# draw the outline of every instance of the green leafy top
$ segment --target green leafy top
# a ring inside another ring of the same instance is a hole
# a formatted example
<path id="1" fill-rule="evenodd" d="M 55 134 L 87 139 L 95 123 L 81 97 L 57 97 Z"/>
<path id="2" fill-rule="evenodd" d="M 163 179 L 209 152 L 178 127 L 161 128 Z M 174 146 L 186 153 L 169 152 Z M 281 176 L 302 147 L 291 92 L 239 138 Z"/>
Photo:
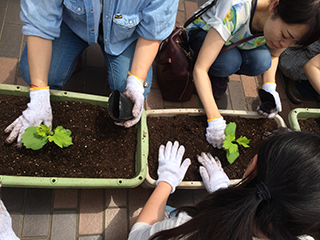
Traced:
<path id="1" fill-rule="evenodd" d="M 27 128 L 22 136 L 22 142 L 26 148 L 29 148 L 34 150 L 38 150 L 42 148 L 48 141 L 53 142 L 61 148 L 66 147 L 67 147 L 73 144 L 72 141 L 71 132 L 69 129 L 65 129 L 61 126 L 56 127 L 54 131 L 51 131 L 49 126 L 48 126 L 41 124 L 40 127 L 36 127 L 32 126 Z"/>
<path id="2" fill-rule="evenodd" d="M 239 154 L 238 145 L 233 142 L 235 142 L 239 144 L 239 145 L 247 148 L 250 141 L 247 137 L 243 136 L 240 136 L 237 140 L 235 135 L 236 129 L 236 123 L 232 122 L 228 123 L 225 130 L 225 139 L 224 141 L 223 148 L 227 150 L 227 152 L 226 154 L 228 162 L 231 164 L 239 157 Z"/>

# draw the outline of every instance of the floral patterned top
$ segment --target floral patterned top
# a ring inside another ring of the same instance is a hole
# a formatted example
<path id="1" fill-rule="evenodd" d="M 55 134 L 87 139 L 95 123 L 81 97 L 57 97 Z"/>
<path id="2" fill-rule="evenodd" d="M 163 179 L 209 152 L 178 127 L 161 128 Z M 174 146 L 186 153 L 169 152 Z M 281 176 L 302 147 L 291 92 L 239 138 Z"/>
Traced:
<path id="1" fill-rule="evenodd" d="M 250 28 L 252 15 L 255 9 L 256 0 L 217 0 L 217 3 L 210 9 L 203 14 L 186 28 L 187 32 L 192 29 L 200 28 L 207 32 L 212 27 L 218 31 L 221 36 L 225 41 L 225 45 L 229 45 L 233 43 L 237 42 L 242 39 L 249 37 L 253 35 Z M 237 46 L 240 49 L 246 50 L 253 49 L 262 45 L 265 44 L 265 40 L 264 36 L 258 37 L 243 43 Z M 201 9 L 210 4 L 213 0 L 208 0 L 205 4 L 201 6 Z"/>

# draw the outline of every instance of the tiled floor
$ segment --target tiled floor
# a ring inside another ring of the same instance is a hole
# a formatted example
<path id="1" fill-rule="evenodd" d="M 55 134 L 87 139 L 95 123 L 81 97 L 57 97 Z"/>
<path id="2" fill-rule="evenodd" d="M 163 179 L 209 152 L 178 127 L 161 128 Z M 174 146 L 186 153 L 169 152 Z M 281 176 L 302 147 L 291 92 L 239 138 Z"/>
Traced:
<path id="1" fill-rule="evenodd" d="M 153 189 L 140 186 L 133 189 L 47 189 L 13 188 L 3 187 L 1 193 L 2 199 L 12 215 L 14 232 L 22 239 L 48 239 L 71 240 L 75 239 L 84 240 L 120 240 L 125 239 L 140 210 Z M 21 32 L 21 22 L 19 18 L 20 0 L 0 0 L 0 83 L 22 85 L 26 85 L 21 78 L 18 65 L 21 53 L 26 39 Z M 66 90 L 107 96 L 110 91 L 105 80 L 105 66 L 100 49 L 97 45 L 92 45 L 83 54 L 82 68 L 72 76 L 64 88 Z M 260 77 L 252 77 L 232 75 L 226 96 L 217 102 L 220 109 L 254 110 L 259 102 L 256 89 L 261 83 Z M 198 98 L 195 94 L 190 101 L 182 103 L 163 101 L 156 79 L 153 83 L 151 92 L 146 101 L 146 109 L 181 108 L 197 108 L 202 106 Z M 176 206 L 183 204 L 191 204 L 197 201 L 205 194 L 205 190 L 185 190 L 179 189 L 170 197 L 169 204 Z M 283 105 L 282 117 L 287 123 L 287 116 L 291 109 L 298 107 L 320 107 L 314 100 L 306 101 L 299 105 L 295 105 L 288 101 L 283 86 L 282 80 L 277 76 L 278 89 Z M 181 25 L 197 8 L 205 0 L 180 0 L 179 9 L 177 17 L 177 25 Z"/>

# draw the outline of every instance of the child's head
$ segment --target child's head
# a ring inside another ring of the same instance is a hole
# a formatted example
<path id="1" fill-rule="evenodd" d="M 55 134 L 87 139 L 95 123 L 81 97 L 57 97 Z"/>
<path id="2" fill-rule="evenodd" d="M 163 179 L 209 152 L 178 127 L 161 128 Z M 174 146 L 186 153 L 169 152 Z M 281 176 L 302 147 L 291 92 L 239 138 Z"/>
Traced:
<path id="1" fill-rule="evenodd" d="M 257 228 L 266 236 L 272 239 L 287 239 L 288 235 L 297 236 L 310 232 L 319 231 L 320 227 L 320 136 L 314 134 L 303 132 L 287 132 L 283 133 L 279 133 L 267 140 L 260 149 L 258 153 L 256 169 L 254 173 L 244 183 L 244 188 L 254 188 L 257 183 L 262 183 L 266 186 L 271 199 L 266 201 L 261 200 L 255 212 L 255 219 Z"/>
<path id="2" fill-rule="evenodd" d="M 320 38 L 320 33 L 319 29 L 320 25 L 320 0 L 271 0 L 269 10 L 271 13 L 265 24 L 264 30 L 264 34 L 266 38 L 267 45 L 272 48 L 286 48 L 290 46 L 307 46 Z"/>
<path id="3" fill-rule="evenodd" d="M 251 239 L 255 236 L 264 239 L 280 240 L 284 239 L 297 240 L 299 236 L 320 231 L 320 135 L 303 132 L 281 131 L 274 134 L 265 141 L 259 149 L 257 157 L 254 161 L 256 165 L 248 176 L 238 185 L 216 191 L 193 207 L 187 207 L 179 208 L 179 212 L 185 211 L 193 218 L 179 227 L 158 233 L 151 239 L 168 239 L 179 236 L 189 236 L 185 239 L 213 239 L 244 240 Z"/>

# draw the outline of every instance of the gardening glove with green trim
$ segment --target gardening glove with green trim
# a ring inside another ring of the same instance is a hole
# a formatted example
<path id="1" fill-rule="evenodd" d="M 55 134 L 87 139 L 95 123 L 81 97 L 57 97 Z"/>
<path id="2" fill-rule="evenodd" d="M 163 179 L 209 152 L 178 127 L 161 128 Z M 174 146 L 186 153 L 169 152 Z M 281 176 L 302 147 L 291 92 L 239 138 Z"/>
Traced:
<path id="1" fill-rule="evenodd" d="M 21 147 L 22 145 L 21 141 L 22 135 L 27 128 L 31 126 L 38 126 L 42 123 L 50 127 L 51 129 L 52 123 L 52 111 L 50 101 L 50 96 L 49 87 L 35 87 L 30 89 L 30 101 L 27 105 L 27 109 L 23 111 L 21 116 L 19 117 L 5 129 L 5 133 L 11 132 L 9 136 L 7 137 L 6 142 L 11 144 L 17 138 L 17 147 Z"/>
<path id="2" fill-rule="evenodd" d="M 116 125 L 122 126 L 127 127 L 125 128 L 131 127 L 138 123 L 141 117 L 144 107 L 144 88 L 142 84 L 142 80 L 137 77 L 138 76 L 129 75 L 127 79 L 127 82 L 125 90 L 123 94 L 127 97 L 132 101 L 134 105 L 132 111 L 133 119 L 125 121 L 119 122 L 115 122 Z"/>
<path id="3" fill-rule="evenodd" d="M 226 121 L 222 118 L 224 117 L 221 117 L 208 122 L 208 126 L 206 129 L 206 140 L 214 147 L 221 149 L 221 148 L 225 139 L 225 135 Z"/>
<path id="4" fill-rule="evenodd" d="M 172 189 L 171 194 L 175 191 L 176 186 L 178 186 L 183 179 L 191 162 L 189 158 L 186 158 L 182 163 L 182 160 L 185 150 L 184 146 L 182 144 L 179 148 L 179 144 L 176 140 L 172 146 L 172 141 L 168 141 L 166 145 L 167 146 L 161 145 L 159 149 L 159 158 L 158 156 L 159 166 L 157 171 L 158 175 L 158 179 L 156 183 L 157 184 L 162 181 L 166 182 L 171 185 Z"/>
<path id="5" fill-rule="evenodd" d="M 282 111 L 282 106 L 279 94 L 276 90 L 276 83 L 274 82 L 268 82 L 263 84 L 262 89 L 271 94 L 275 100 L 276 108 L 274 109 L 269 113 L 262 110 L 260 106 L 257 107 L 257 110 L 259 114 L 267 118 L 274 118 L 278 113 Z"/>
<path id="6" fill-rule="evenodd" d="M 0 201 L 0 240 L 19 240 L 19 239 L 14 232 L 12 228 L 12 221 L 11 217 L 1 199 Z"/>
<path id="7" fill-rule="evenodd" d="M 230 181 L 228 177 L 225 173 L 221 165 L 221 163 L 218 157 L 214 157 L 209 153 L 206 154 L 202 151 L 201 156 L 197 156 L 198 161 L 204 166 L 199 166 L 199 171 L 206 189 L 210 194 L 219 189 L 226 188 L 230 185 Z"/>

